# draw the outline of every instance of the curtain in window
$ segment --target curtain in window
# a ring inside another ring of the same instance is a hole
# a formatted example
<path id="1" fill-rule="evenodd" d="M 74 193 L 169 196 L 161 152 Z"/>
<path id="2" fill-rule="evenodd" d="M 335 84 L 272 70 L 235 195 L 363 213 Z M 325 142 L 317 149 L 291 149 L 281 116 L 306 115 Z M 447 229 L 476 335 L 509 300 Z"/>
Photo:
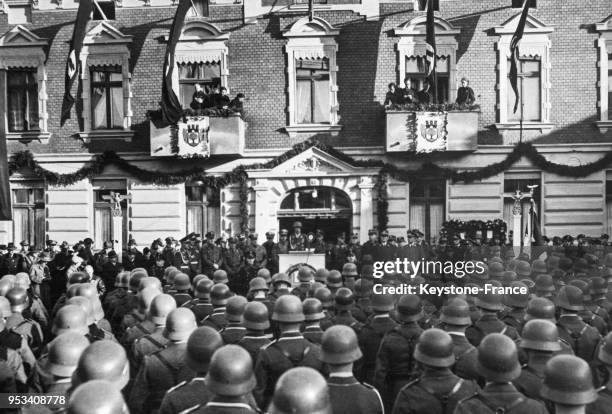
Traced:
<path id="1" fill-rule="evenodd" d="M 439 233 L 442 227 L 442 223 L 443 223 L 445 219 L 444 214 L 444 202 L 432 202 L 430 205 L 430 236 L 431 238 L 435 237 L 436 239 L 439 237 Z"/>
<path id="2" fill-rule="evenodd" d="M 35 72 L 27 72 L 28 80 L 28 108 L 29 112 L 28 115 L 29 119 L 28 126 L 28 130 L 38 130 L 39 128 L 38 121 L 39 123 L 38 102 L 38 87 Z"/>
<path id="3" fill-rule="evenodd" d="M 330 123 L 330 102 L 329 79 L 324 80 L 316 80 L 314 83 L 314 90 L 315 98 L 314 102 L 315 106 L 314 111 L 314 117 L 313 121 L 316 123 Z"/>
<path id="4" fill-rule="evenodd" d="M 203 213 L 203 209 L 201 205 L 197 206 L 191 206 L 187 205 L 187 233 L 201 233 L 203 228 L 203 219 L 204 221 Z"/>
<path id="5" fill-rule="evenodd" d="M 111 241 L 111 213 L 110 208 L 106 207 L 98 207 L 94 209 L 94 237 L 96 248 L 102 248 L 104 241 Z"/>
<path id="6" fill-rule="evenodd" d="M 25 74 L 22 72 L 9 71 L 7 78 L 8 102 L 8 123 L 9 131 L 22 131 L 26 130 L 26 96 L 24 92 L 26 87 Z"/>
<path id="7" fill-rule="evenodd" d="M 607 227 L 605 233 L 608 234 L 612 234 L 612 199 L 607 199 L 606 202 L 606 209 L 607 223 Z"/>
<path id="8" fill-rule="evenodd" d="M 310 80 L 297 80 L 296 95 L 296 121 L 298 124 L 311 123 L 311 84 Z"/>
<path id="9" fill-rule="evenodd" d="M 421 201 L 410 201 L 409 216 L 410 223 L 409 225 L 411 229 L 417 229 L 425 233 L 426 228 L 425 217 L 425 203 Z"/>
<path id="10" fill-rule="evenodd" d="M 111 105 L 112 116 L 111 123 L 111 127 L 116 128 L 123 128 L 123 119 L 124 115 L 123 108 L 123 89 L 120 87 L 112 87 L 111 90 L 111 98 L 112 96 Z"/>
<path id="11" fill-rule="evenodd" d="M 13 231 L 14 233 L 13 240 L 18 241 L 25 240 L 29 240 L 29 208 L 13 208 Z"/>
<path id="12" fill-rule="evenodd" d="M 99 87 L 93 87 L 92 90 L 91 102 L 92 110 L 92 125 L 93 129 L 104 129 L 107 127 L 106 110 L 106 89 Z"/>
<path id="13" fill-rule="evenodd" d="M 30 240 L 30 243 L 34 243 L 34 248 L 41 249 L 45 247 L 45 208 L 34 208 L 34 215 L 34 240 Z"/>

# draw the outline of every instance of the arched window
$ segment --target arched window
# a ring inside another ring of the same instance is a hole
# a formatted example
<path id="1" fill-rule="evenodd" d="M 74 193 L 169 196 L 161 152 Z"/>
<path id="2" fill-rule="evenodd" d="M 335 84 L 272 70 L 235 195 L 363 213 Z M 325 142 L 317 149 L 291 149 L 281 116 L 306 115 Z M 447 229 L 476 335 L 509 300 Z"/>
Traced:
<path id="1" fill-rule="evenodd" d="M 302 187 L 290 191 L 281 202 L 279 214 L 291 215 L 293 212 L 303 215 L 310 212 L 314 214 L 328 214 L 339 215 L 350 214 L 352 210 L 352 203 L 347 194 L 340 190 L 330 187 Z"/>

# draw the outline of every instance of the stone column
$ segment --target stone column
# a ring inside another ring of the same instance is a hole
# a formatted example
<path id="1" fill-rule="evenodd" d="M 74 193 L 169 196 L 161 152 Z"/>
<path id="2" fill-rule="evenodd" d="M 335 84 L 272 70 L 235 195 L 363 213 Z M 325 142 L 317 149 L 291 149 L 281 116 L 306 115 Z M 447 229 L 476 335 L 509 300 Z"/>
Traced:
<path id="1" fill-rule="evenodd" d="M 372 190 L 374 186 L 373 180 L 371 176 L 363 176 L 359 184 L 359 187 L 361 191 L 360 198 L 360 242 L 365 243 L 368 239 L 368 230 L 373 228 L 373 207 Z"/>
<path id="2" fill-rule="evenodd" d="M 123 251 L 122 247 L 123 243 L 123 217 L 121 209 L 116 210 L 112 210 L 112 233 L 111 238 L 115 241 L 113 249 L 117 253 L 119 262 L 122 263 L 122 255 Z"/>

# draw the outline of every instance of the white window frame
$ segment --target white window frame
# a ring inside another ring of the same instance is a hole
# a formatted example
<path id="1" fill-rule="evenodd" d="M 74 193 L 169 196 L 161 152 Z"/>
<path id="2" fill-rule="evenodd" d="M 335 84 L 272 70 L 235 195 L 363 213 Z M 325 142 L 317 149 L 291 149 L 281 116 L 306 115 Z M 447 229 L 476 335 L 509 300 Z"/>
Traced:
<path id="1" fill-rule="evenodd" d="M 88 32 L 85 38 L 83 47 L 80 55 L 81 63 L 81 71 L 83 110 L 82 114 L 83 126 L 83 131 L 79 133 L 79 137 L 87 144 L 93 139 L 119 139 L 127 142 L 131 140 L 134 134 L 130 129 L 132 116 L 131 103 L 132 94 L 131 89 L 131 75 L 129 71 L 129 62 L 130 56 L 129 45 L 132 40 L 132 36 L 123 35 L 120 31 L 104 20 Z M 92 67 L 121 65 L 122 72 L 123 94 L 123 129 L 93 129 L 91 116 L 91 86 L 90 71 Z"/>
<path id="2" fill-rule="evenodd" d="M 538 57 L 540 61 L 541 109 L 541 120 L 536 122 L 523 122 L 522 130 L 539 130 L 541 134 L 550 132 L 554 126 L 550 121 L 551 109 L 551 62 L 550 53 L 551 45 L 550 34 L 555 30 L 535 18 L 528 15 L 523 37 L 519 45 L 520 57 L 531 58 Z M 508 61 L 511 57 L 510 44 L 520 18 L 520 12 L 500 26 L 494 28 L 494 33 L 500 37 L 497 43 L 497 59 L 498 81 L 497 88 L 499 92 L 497 105 L 498 115 L 498 121 L 495 125 L 498 130 L 517 130 L 521 128 L 520 121 L 508 121 L 508 94 L 513 94 L 512 90 L 508 88 L 508 79 L 509 65 Z"/>
<path id="3" fill-rule="evenodd" d="M 393 30 L 395 35 L 400 38 L 396 46 L 397 52 L 397 67 L 398 73 L 397 84 L 403 86 L 405 75 L 406 77 L 406 59 L 410 57 L 426 57 L 426 52 L 425 31 L 426 15 L 420 15 L 408 21 Z M 460 34 L 461 30 L 456 28 L 449 22 L 439 17 L 434 17 L 434 24 L 436 27 L 436 49 L 437 57 L 449 56 L 449 94 L 456 94 L 457 88 L 457 71 L 456 58 L 458 46 L 457 38 Z M 454 102 L 453 96 L 448 96 L 448 102 Z"/>
<path id="4" fill-rule="evenodd" d="M 285 49 L 287 57 L 287 71 L 288 81 L 287 94 L 288 100 L 287 104 L 288 124 L 285 128 L 290 137 L 294 137 L 301 133 L 309 133 L 328 132 L 336 136 L 343 127 L 338 124 L 339 120 L 338 112 L 339 108 L 337 95 L 338 91 L 337 80 L 338 67 L 336 57 L 338 47 L 335 38 L 340 32 L 324 20 L 316 17 L 311 21 L 306 17 L 295 22 L 282 36 L 288 39 Z M 296 69 L 295 60 L 300 59 L 322 59 L 327 58 L 329 65 L 329 86 L 330 120 L 329 124 L 299 124 L 296 119 Z"/>
<path id="5" fill-rule="evenodd" d="M 595 25 L 597 33 L 599 31 L 599 37 L 597 43 L 599 50 L 599 80 L 598 84 L 600 91 L 600 99 L 598 103 L 600 114 L 600 119 L 596 123 L 601 133 L 606 133 L 612 126 L 612 112 L 610 109 L 611 102 L 609 102 L 608 96 L 610 87 L 609 83 L 608 74 L 610 69 L 608 55 L 612 53 L 612 17 L 609 18 Z"/>
<path id="6" fill-rule="evenodd" d="M 23 68 L 35 68 L 37 72 L 39 131 L 8 132 L 7 116 L 8 110 L 3 114 L 2 120 L 7 139 L 24 141 L 37 140 L 46 144 L 51 134 L 48 132 L 47 93 L 47 73 L 45 63 L 46 56 L 44 50 L 48 45 L 47 39 L 40 38 L 22 25 L 17 25 L 0 37 L 0 70 L 9 70 Z M 6 82 L 1 88 L 3 94 L 1 99 L 5 100 L 7 89 Z"/>

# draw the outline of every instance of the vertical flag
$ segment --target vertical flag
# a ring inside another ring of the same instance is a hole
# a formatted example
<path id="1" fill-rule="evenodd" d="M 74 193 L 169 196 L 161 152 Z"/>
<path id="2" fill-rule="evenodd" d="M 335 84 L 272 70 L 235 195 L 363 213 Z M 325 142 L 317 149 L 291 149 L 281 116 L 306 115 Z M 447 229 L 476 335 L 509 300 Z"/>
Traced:
<path id="1" fill-rule="evenodd" d="M 430 86 L 430 92 L 432 96 L 433 103 L 437 103 L 437 90 L 436 67 L 436 48 L 435 35 L 434 12 L 434 0 L 428 0 L 427 3 L 426 32 L 426 67 L 425 67 L 427 79 Z"/>
<path id="2" fill-rule="evenodd" d="M 308 3 L 308 11 L 309 21 L 311 21 L 312 22 L 314 18 L 314 0 L 309 0 Z"/>
<path id="3" fill-rule="evenodd" d="M 65 89 L 61 112 L 61 126 L 66 120 L 70 118 L 70 113 L 75 100 L 71 93 L 72 87 L 79 74 L 80 66 L 80 54 L 86 32 L 86 28 L 93 9 L 93 0 L 80 0 L 79 4 L 74 29 L 70 45 L 70 50 L 67 61 L 65 79 Z"/>
<path id="4" fill-rule="evenodd" d="M 518 78 L 519 51 L 518 47 L 523 35 L 529 8 L 529 0 L 524 0 L 523 10 L 515 32 L 511 40 L 510 48 L 511 56 L 511 63 L 509 75 L 511 86 L 515 94 L 515 102 L 513 110 L 513 113 L 516 113 L 519 102 Z"/>
<path id="5" fill-rule="evenodd" d="M 177 8 L 171 28 L 165 55 L 163 71 L 162 96 L 161 101 L 162 120 L 166 125 L 175 124 L 181 118 L 182 108 L 180 101 L 173 89 L 172 81 L 175 64 L 175 54 L 176 46 L 181 34 L 185 18 L 187 13 L 193 5 L 193 0 L 180 0 Z M 208 17 L 208 1 L 204 1 L 203 15 Z"/>

